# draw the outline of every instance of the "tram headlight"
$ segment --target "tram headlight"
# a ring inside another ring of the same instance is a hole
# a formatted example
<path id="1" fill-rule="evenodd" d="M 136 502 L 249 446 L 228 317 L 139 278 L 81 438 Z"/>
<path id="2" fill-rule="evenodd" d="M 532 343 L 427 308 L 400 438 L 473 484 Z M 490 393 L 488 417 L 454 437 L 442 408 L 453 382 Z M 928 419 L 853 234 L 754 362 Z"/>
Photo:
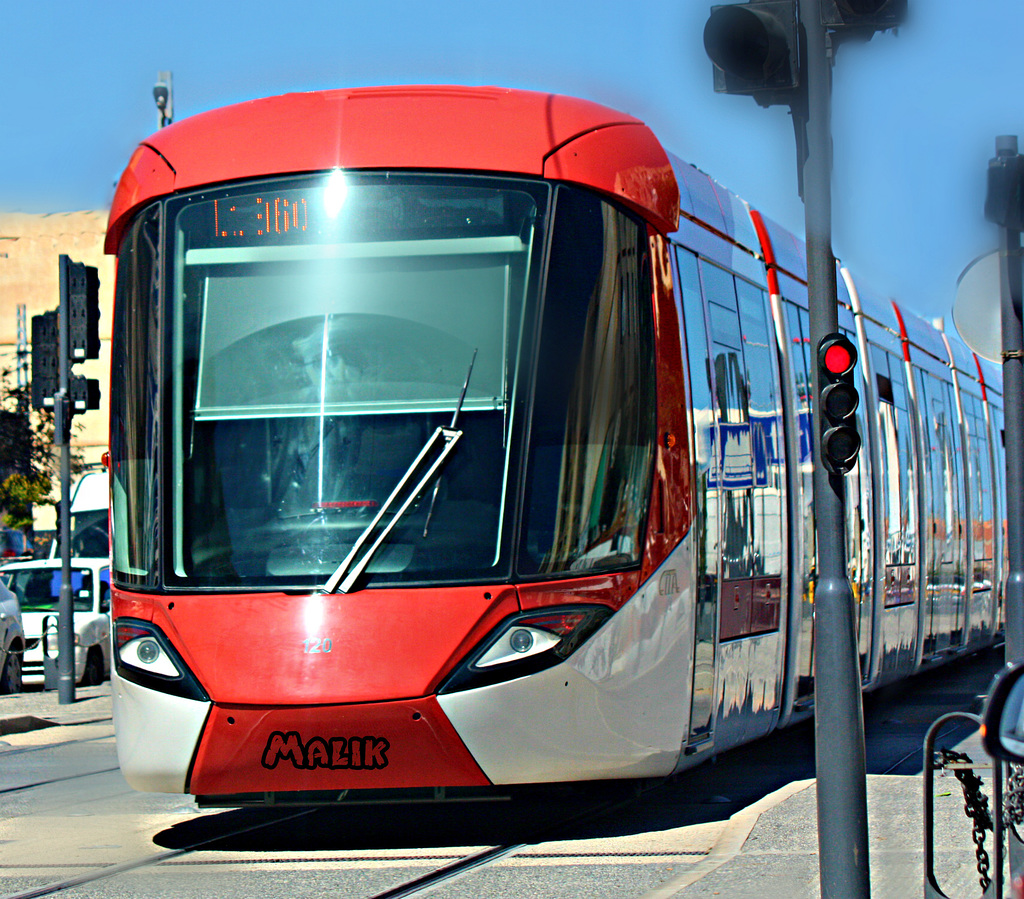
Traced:
<path id="1" fill-rule="evenodd" d="M 526 653 L 530 651 L 536 642 L 534 636 L 529 630 L 520 628 L 512 631 L 509 640 L 510 645 L 512 649 L 519 653 Z"/>
<path id="2" fill-rule="evenodd" d="M 440 693 L 459 691 L 528 675 L 552 666 L 569 657 L 611 614 L 611 610 L 601 606 L 571 606 L 525 612 L 507 619 L 453 672 L 439 690 Z"/>
<path id="3" fill-rule="evenodd" d="M 160 630 L 153 624 L 132 619 L 118 619 L 113 627 L 115 664 L 118 674 L 124 678 L 153 689 L 185 697 L 204 700 L 208 698 L 196 679 L 191 673 Z"/>
<path id="4" fill-rule="evenodd" d="M 155 628 L 135 623 L 119 622 L 115 626 L 115 646 L 118 663 L 154 675 L 167 678 L 181 678 L 182 674 L 168 653 L 163 649 Z"/>
<path id="5" fill-rule="evenodd" d="M 142 664 L 150 667 L 154 666 L 160 659 L 162 654 L 158 644 L 152 638 L 142 638 L 138 641 L 138 645 L 135 650 L 137 658 Z M 167 673 L 177 673 L 171 664 L 172 672 Z"/>

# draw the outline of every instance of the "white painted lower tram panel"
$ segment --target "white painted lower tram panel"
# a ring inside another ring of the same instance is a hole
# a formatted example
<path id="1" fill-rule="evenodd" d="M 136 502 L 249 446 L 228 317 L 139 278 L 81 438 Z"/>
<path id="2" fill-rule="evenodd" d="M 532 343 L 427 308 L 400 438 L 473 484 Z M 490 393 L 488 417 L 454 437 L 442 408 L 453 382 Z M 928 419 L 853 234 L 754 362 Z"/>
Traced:
<path id="1" fill-rule="evenodd" d="M 688 535 L 639 591 L 587 643 L 564 663 L 531 676 L 467 691 L 440 695 L 438 702 L 478 764 L 494 784 L 665 776 L 674 770 L 687 734 L 694 645 L 693 540 Z"/>
<path id="2" fill-rule="evenodd" d="M 118 758 L 121 769 L 130 786 L 139 791 L 185 793 L 189 769 L 212 704 L 176 696 L 143 687 L 119 677 L 113 670 L 111 676 L 112 705 Z"/>

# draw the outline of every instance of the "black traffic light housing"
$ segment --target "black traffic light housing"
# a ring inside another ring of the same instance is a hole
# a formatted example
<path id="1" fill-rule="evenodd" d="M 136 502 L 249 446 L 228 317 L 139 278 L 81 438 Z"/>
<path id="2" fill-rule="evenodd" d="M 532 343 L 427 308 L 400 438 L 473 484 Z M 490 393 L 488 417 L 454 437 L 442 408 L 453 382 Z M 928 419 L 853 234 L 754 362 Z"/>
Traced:
<path id="1" fill-rule="evenodd" d="M 100 357 L 99 324 L 99 271 L 94 267 L 71 261 L 67 255 L 61 254 L 59 260 L 61 308 L 32 318 L 32 406 L 36 409 L 57 409 L 56 398 L 61 389 L 61 354 L 66 353 L 67 377 L 67 401 L 64 407 L 70 415 L 100 408 L 100 389 L 98 380 L 71 374 L 70 367 L 77 362 Z M 61 333 L 61 321 L 67 321 L 67 335 Z"/>
<path id="2" fill-rule="evenodd" d="M 987 220 L 1005 228 L 1016 231 L 1024 231 L 1024 156 L 1019 155 L 1015 149 L 1012 153 L 1008 151 L 1002 152 L 989 161 L 987 191 L 985 205 L 985 215 Z"/>
<path id="3" fill-rule="evenodd" d="M 69 348 L 70 358 L 73 362 L 99 358 L 100 347 L 99 328 L 99 281 L 97 268 L 68 260 L 68 294 L 70 323 Z"/>
<path id="4" fill-rule="evenodd" d="M 843 475 L 849 472 L 856 464 L 862 440 L 856 428 L 856 411 L 859 405 L 859 396 L 854 381 L 854 371 L 858 357 L 856 349 L 852 342 L 841 333 L 831 333 L 822 339 L 818 347 L 820 423 L 820 455 L 825 468 L 832 474 Z"/>
<path id="5" fill-rule="evenodd" d="M 97 268 L 69 260 L 68 256 L 62 254 L 59 258 L 62 294 L 66 294 L 69 327 L 68 348 L 68 359 L 69 365 L 89 359 L 98 359 L 100 350 L 99 325 L 99 281 Z M 100 389 L 98 380 L 71 374 L 69 378 L 68 391 L 71 415 L 100 408 Z"/>
<path id="6" fill-rule="evenodd" d="M 791 102 L 790 95 L 800 84 L 800 36 L 796 0 L 753 0 L 743 4 L 713 6 L 703 34 L 706 52 L 714 65 L 714 89 L 719 92 L 752 95 L 762 105 Z"/>
<path id="7" fill-rule="evenodd" d="M 50 311 L 32 317 L 31 356 L 31 404 L 34 409 L 52 408 L 54 396 L 59 388 L 59 332 L 57 311 Z"/>
<path id="8" fill-rule="evenodd" d="M 829 28 L 837 30 L 855 29 L 868 36 L 875 32 L 897 27 L 905 20 L 907 9 L 907 0 L 821 0 L 821 12 L 822 24 Z"/>
<path id="9" fill-rule="evenodd" d="M 801 62 L 804 53 L 798 5 L 798 0 L 750 0 L 744 3 L 713 6 L 703 34 L 706 51 L 714 65 L 714 88 L 717 92 L 752 95 L 760 105 L 787 104 L 799 109 L 803 106 Z M 821 0 L 821 21 L 836 42 L 843 37 L 869 39 L 876 32 L 898 27 L 906 18 L 908 0 Z"/>

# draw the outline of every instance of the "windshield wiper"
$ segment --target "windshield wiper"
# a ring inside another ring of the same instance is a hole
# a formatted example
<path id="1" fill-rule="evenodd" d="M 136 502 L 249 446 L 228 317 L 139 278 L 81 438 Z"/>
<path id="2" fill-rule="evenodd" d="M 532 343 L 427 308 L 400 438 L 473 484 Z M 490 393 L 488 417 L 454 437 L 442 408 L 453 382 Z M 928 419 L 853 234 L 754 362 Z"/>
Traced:
<path id="1" fill-rule="evenodd" d="M 474 351 L 460 396 L 455 408 L 450 426 L 451 429 L 455 429 L 458 421 L 459 416 L 466 394 L 479 348 L 473 350 Z M 427 538 L 430 523 L 436 502 L 440 486 L 440 479 L 435 484 L 425 522 L 423 533 L 422 537 Z"/>
<path id="2" fill-rule="evenodd" d="M 463 432 L 455 427 L 463 404 L 477 354 L 475 349 L 466 378 L 454 413 L 451 427 L 438 426 L 397 484 L 374 518 L 357 539 L 349 553 L 325 585 L 322 591 L 329 594 L 337 592 L 346 593 L 350 592 L 377 552 L 406 512 L 427 487 L 443 466 Z M 403 495 L 404 499 L 387 525 L 356 562 L 360 552 L 391 508 Z M 440 450 L 410 490 L 410 485 L 426 460 L 438 446 Z M 434 504 L 432 499 L 428 521 Z"/>

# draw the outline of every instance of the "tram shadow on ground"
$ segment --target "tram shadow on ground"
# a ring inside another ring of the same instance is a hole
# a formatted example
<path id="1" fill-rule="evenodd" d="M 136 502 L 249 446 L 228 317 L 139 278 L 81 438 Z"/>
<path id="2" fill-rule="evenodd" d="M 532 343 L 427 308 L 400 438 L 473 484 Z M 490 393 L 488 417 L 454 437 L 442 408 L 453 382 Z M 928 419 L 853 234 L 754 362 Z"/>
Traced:
<path id="1" fill-rule="evenodd" d="M 518 792 L 503 800 L 451 803 L 322 806 L 312 810 L 293 807 L 235 809 L 194 818 L 155 834 L 154 843 L 168 849 L 200 847 L 207 852 L 271 852 L 409 849 L 495 845 L 565 839 L 594 839 L 643 834 L 723 820 L 788 783 L 814 777 L 814 722 L 806 721 L 718 757 L 656 785 L 626 781 L 570 786 L 557 785 Z M 1003 666 L 1002 647 L 922 673 L 865 697 L 865 725 L 868 773 L 875 775 L 919 775 L 922 770 L 922 744 L 929 725 L 942 714 L 953 710 L 977 711 L 995 673 Z M 952 731 L 943 738 L 951 746 L 968 735 L 966 726 L 961 733 Z"/>

